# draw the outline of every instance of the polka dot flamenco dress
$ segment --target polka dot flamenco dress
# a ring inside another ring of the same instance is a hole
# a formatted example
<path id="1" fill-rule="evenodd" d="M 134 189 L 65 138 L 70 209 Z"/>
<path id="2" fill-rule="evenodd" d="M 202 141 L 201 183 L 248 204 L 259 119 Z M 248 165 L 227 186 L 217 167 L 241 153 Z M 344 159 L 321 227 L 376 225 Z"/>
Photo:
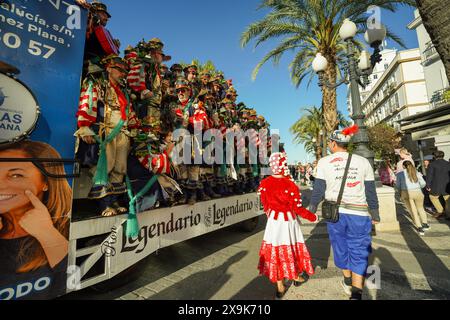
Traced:
<path id="1" fill-rule="evenodd" d="M 267 276 L 273 283 L 285 279 L 292 280 L 296 279 L 304 272 L 311 276 L 315 273 L 311 262 L 311 258 L 305 243 L 303 235 L 300 226 L 300 221 L 299 217 L 306 219 L 312 222 L 316 222 L 317 216 L 306 209 L 302 207 L 301 195 L 297 186 L 290 178 L 285 176 L 279 177 L 270 176 L 262 181 L 258 190 L 264 210 L 268 218 L 267 226 L 265 230 L 264 239 L 260 250 L 259 269 L 261 275 Z"/>

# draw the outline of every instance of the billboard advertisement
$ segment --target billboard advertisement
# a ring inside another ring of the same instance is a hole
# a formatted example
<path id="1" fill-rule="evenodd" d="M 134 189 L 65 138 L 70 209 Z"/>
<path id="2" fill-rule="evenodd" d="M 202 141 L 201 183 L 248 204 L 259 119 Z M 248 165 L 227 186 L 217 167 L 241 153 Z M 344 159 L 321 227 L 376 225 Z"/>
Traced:
<path id="1" fill-rule="evenodd" d="M 72 179 L 75 142 L 73 134 L 76 129 L 76 120 L 74 116 L 77 110 L 83 61 L 87 13 L 76 5 L 74 0 L 0 0 L 0 262 L 0 300 L 49 299 L 66 293 L 66 288 L 70 217 L 72 202 Z"/>

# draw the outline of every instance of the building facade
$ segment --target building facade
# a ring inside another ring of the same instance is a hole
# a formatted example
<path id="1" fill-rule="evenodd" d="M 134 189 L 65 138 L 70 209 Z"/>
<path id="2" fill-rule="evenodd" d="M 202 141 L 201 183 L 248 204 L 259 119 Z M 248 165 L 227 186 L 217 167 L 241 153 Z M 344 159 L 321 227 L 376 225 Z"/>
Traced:
<path id="1" fill-rule="evenodd" d="M 427 93 L 430 103 L 429 111 L 422 114 L 415 115 L 401 119 L 401 128 L 402 132 L 412 137 L 410 138 L 419 145 L 419 149 L 426 150 L 422 153 L 429 153 L 429 150 L 436 149 L 444 151 L 447 158 L 450 157 L 450 92 L 449 81 L 446 75 L 444 66 L 431 41 L 431 39 L 424 26 L 417 9 L 414 14 L 414 20 L 407 26 L 411 30 L 415 30 L 417 34 L 420 53 L 421 51 L 421 62 L 424 72 Z"/>
<path id="2" fill-rule="evenodd" d="M 418 9 L 414 13 L 415 19 L 408 25 L 408 29 L 416 31 L 417 35 L 426 82 L 427 92 L 432 108 L 436 108 L 442 106 L 450 97 L 448 97 L 449 86 L 449 82 L 446 75 L 443 63 L 432 42 L 430 37 L 423 24 Z M 448 95 L 445 95 L 446 91 Z"/>
<path id="3" fill-rule="evenodd" d="M 362 102 L 367 98 L 373 88 L 376 84 L 382 77 L 384 73 L 388 68 L 391 63 L 397 55 L 397 49 L 386 49 L 387 43 L 385 40 L 380 48 L 380 52 L 382 61 L 376 64 L 371 75 L 369 76 L 370 84 L 364 88 L 359 86 L 360 93 L 360 97 Z M 352 102 L 351 95 L 350 86 L 348 86 L 347 95 L 347 104 L 349 113 L 352 114 L 353 109 L 352 106 Z"/>
<path id="4" fill-rule="evenodd" d="M 391 52 L 393 57 L 389 64 L 385 63 L 380 65 L 383 71 L 377 74 L 376 82 L 361 92 L 362 110 L 366 117 L 365 123 L 370 127 L 382 123 L 386 123 L 400 131 L 399 120 L 419 113 L 428 111 L 430 107 L 428 99 L 423 68 L 421 64 L 421 57 L 419 48 L 407 50 Z"/>

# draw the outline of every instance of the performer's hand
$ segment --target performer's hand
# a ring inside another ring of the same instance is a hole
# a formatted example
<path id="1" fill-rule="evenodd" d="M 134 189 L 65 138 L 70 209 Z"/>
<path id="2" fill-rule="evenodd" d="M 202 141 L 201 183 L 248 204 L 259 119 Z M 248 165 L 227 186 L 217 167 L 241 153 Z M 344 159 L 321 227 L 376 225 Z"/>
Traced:
<path id="1" fill-rule="evenodd" d="M 94 138 L 94 136 L 85 136 L 83 137 L 82 138 L 82 139 L 85 143 L 90 144 L 95 144 L 96 142 Z"/>
<path id="2" fill-rule="evenodd" d="M 313 221 L 314 224 L 318 224 L 320 222 L 319 217 L 316 213 L 315 215 L 316 219 L 317 220 Z"/>
<path id="3" fill-rule="evenodd" d="M 144 99 L 148 99 L 153 97 L 153 93 L 150 91 L 146 92 L 144 95 Z"/>
<path id="4" fill-rule="evenodd" d="M 32 191 L 26 190 L 25 194 L 29 199 L 33 207 L 34 208 L 26 212 L 24 216 L 20 219 L 19 223 L 22 228 L 28 233 L 32 236 L 38 239 L 42 236 L 44 236 L 50 231 L 48 230 L 55 229 L 49 212 L 46 206 L 42 203 L 38 197 L 31 192 Z"/>
<path id="5" fill-rule="evenodd" d="M 381 222 L 377 221 L 372 220 L 372 225 L 377 225 Z"/>

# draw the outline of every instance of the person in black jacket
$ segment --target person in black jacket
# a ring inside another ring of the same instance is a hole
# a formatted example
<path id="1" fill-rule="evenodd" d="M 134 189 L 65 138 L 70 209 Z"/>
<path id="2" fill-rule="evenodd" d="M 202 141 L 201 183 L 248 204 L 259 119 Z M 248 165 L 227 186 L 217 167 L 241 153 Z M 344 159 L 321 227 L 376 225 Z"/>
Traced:
<path id="1" fill-rule="evenodd" d="M 431 163 L 428 168 L 426 179 L 427 185 L 427 189 L 430 193 L 430 198 L 433 204 L 437 211 L 435 218 L 438 218 L 442 216 L 444 212 L 444 209 L 439 199 L 442 195 L 445 201 L 445 205 L 446 219 L 450 221 L 450 163 L 444 159 L 445 154 L 441 151 L 436 151 L 434 154 L 436 160 Z"/>

